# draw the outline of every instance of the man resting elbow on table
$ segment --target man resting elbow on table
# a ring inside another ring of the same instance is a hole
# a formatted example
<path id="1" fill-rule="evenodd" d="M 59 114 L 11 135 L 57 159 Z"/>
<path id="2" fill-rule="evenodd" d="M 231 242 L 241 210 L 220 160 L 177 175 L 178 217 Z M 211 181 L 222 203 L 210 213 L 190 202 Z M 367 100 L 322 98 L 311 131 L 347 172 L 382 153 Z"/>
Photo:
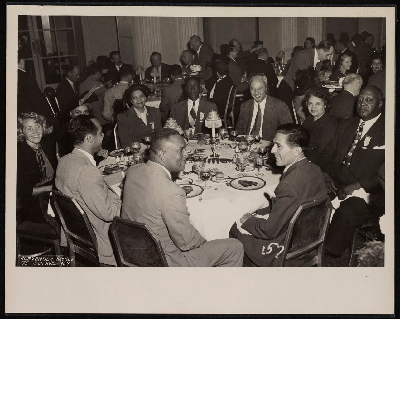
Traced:
<path id="1" fill-rule="evenodd" d="M 308 133 L 302 126 L 293 124 L 286 124 L 279 127 L 275 136 L 272 152 L 275 156 L 277 165 L 285 167 L 280 183 L 276 188 L 269 207 L 257 211 L 256 215 L 245 214 L 231 229 L 230 236 L 239 239 L 243 244 L 245 253 L 244 266 L 275 267 L 279 261 L 279 256 L 283 253 L 286 230 L 291 219 L 300 205 L 306 202 L 320 199 L 327 195 L 327 191 L 323 174 L 319 167 L 310 162 L 304 155 L 304 151 L 309 145 L 310 137 Z M 299 266 L 308 260 L 309 255 L 289 261 L 284 265 L 294 267 Z"/>

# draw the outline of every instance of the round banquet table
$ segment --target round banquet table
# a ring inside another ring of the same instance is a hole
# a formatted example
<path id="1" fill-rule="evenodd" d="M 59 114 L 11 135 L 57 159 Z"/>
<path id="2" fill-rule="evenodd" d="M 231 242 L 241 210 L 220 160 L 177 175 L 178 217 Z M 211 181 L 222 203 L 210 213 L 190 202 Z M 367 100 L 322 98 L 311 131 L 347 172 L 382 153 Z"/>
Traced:
<path id="1" fill-rule="evenodd" d="M 272 195 L 281 178 L 281 173 L 267 171 L 263 166 L 260 171 L 264 174 L 258 177 L 266 182 L 265 186 L 256 190 L 239 190 L 227 185 L 226 181 L 220 182 L 207 181 L 207 187 L 201 195 L 187 198 L 187 205 L 191 222 L 196 229 L 208 240 L 228 238 L 231 226 L 246 213 L 253 213 L 258 209 L 269 205 L 268 197 Z M 205 168 L 216 168 L 224 173 L 225 177 L 238 178 L 239 174 L 233 163 L 209 163 L 206 159 Z M 191 173 L 193 162 L 187 161 L 184 174 L 175 183 L 184 185 L 192 180 L 194 184 L 204 188 L 204 181 L 199 181 L 197 174 Z M 234 149 L 229 146 L 232 142 L 224 140 L 221 145 L 216 149 L 216 153 L 222 158 L 232 159 L 235 153 Z M 119 173 L 112 175 L 105 176 L 105 180 L 116 193 L 120 194 L 119 186 L 123 178 L 123 174 Z M 211 145 L 198 145 L 196 140 L 190 140 L 186 148 L 189 152 L 197 148 L 203 148 L 202 156 L 211 156 Z M 98 165 L 115 164 L 115 157 L 109 157 Z M 258 171 L 251 168 L 244 175 L 253 177 Z M 252 150 L 267 143 L 261 140 L 260 144 L 253 144 Z M 144 144 L 141 149 L 144 150 Z"/>

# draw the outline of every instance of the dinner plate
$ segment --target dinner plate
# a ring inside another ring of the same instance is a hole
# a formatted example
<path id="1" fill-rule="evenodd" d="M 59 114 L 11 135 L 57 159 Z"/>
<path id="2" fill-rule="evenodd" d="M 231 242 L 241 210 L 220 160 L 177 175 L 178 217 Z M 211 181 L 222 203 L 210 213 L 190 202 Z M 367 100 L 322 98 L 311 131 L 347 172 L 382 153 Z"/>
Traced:
<path id="1" fill-rule="evenodd" d="M 109 154 L 109 156 L 114 157 L 124 155 L 125 152 L 124 149 L 118 149 L 111 151 Z"/>
<path id="2" fill-rule="evenodd" d="M 214 176 L 210 179 L 212 182 L 219 183 L 226 183 L 232 180 L 232 178 L 228 177 L 218 178 L 215 176 Z"/>
<path id="3" fill-rule="evenodd" d="M 204 190 L 204 188 L 198 185 L 194 184 L 188 184 L 184 183 L 186 184 L 179 184 L 179 186 L 184 187 L 182 186 L 190 187 L 193 189 L 190 193 L 186 194 L 187 199 L 188 198 L 195 197 L 201 194 Z"/>
<path id="4" fill-rule="evenodd" d="M 257 190 L 265 186 L 266 182 L 262 179 L 257 177 L 249 176 L 243 176 L 245 177 L 241 177 L 234 179 L 230 182 L 230 186 L 238 190 Z M 245 186 L 240 183 L 243 181 L 251 182 L 255 183 L 253 185 Z"/>
<path id="5" fill-rule="evenodd" d="M 119 172 L 124 171 L 127 169 L 127 166 L 120 165 L 116 164 L 113 164 L 109 165 L 103 166 L 99 168 L 102 172 L 103 175 L 111 175 Z"/>

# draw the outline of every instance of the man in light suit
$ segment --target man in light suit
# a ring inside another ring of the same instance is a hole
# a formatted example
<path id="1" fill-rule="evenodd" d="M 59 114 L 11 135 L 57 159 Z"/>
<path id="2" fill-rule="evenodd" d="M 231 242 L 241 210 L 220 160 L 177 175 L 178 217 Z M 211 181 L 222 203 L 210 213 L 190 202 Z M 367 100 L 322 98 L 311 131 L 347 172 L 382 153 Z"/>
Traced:
<path id="1" fill-rule="evenodd" d="M 182 76 L 182 67 L 176 64 L 171 66 L 170 71 L 171 78 L 173 82 L 170 86 L 166 86 L 162 89 L 160 106 L 162 125 L 169 118 L 169 114 L 172 106 L 174 104 L 180 100 L 184 92 L 185 82 Z"/>
<path id="2" fill-rule="evenodd" d="M 345 76 L 343 83 L 343 90 L 338 94 L 331 99 L 330 103 L 330 107 L 329 114 L 337 118 L 353 118 L 356 114 L 356 100 L 361 88 L 363 83 L 363 79 L 358 74 L 352 73 Z"/>
<path id="3" fill-rule="evenodd" d="M 211 130 L 205 127 L 204 122 L 209 112 L 213 110 L 217 112 L 217 108 L 215 104 L 200 98 L 200 80 L 196 77 L 192 77 L 186 80 L 185 91 L 189 99 L 174 104 L 171 109 L 170 117 L 175 119 L 180 127 L 184 130 L 194 126 L 195 130 L 195 133 L 206 133 Z"/>
<path id="4" fill-rule="evenodd" d="M 171 179 L 171 173 L 178 173 L 184 170 L 187 156 L 185 140 L 173 129 L 164 129 L 151 137 L 149 160 L 146 164 L 138 164 L 129 168 L 126 176 L 124 188 L 124 198 L 121 216 L 123 218 L 146 224 L 160 242 L 168 263 L 169 267 L 241 267 L 243 260 L 243 248 L 240 242 L 235 239 L 224 239 L 208 241 L 191 225 L 186 204 L 186 192 Z"/>
<path id="5" fill-rule="evenodd" d="M 294 97 L 294 83 L 296 79 L 296 75 L 297 71 L 306 69 L 311 66 L 318 72 L 320 71 L 322 62 L 328 59 L 328 57 L 334 53 L 334 46 L 329 40 L 322 40 L 316 48 L 307 48 L 294 55 L 287 72 L 280 84 L 277 93 L 277 97 L 286 103 L 290 108 L 292 105 L 292 101 Z"/>
<path id="6" fill-rule="evenodd" d="M 250 87 L 250 93 L 253 98 L 245 102 L 241 105 L 240 112 L 236 128 L 237 135 L 259 135 L 265 140 L 272 141 L 276 133 L 278 126 L 292 122 L 292 117 L 288 107 L 284 102 L 268 95 L 268 79 L 263 75 L 253 75 L 249 81 Z"/>
<path id="7" fill-rule="evenodd" d="M 80 70 L 79 66 L 75 65 L 67 65 L 65 68 L 65 76 L 60 82 L 57 87 L 56 92 L 57 98 L 60 108 L 60 114 L 61 118 L 64 118 L 68 108 L 69 103 L 75 96 L 79 95 L 79 87 L 78 83 L 80 76 Z"/>
<path id="8" fill-rule="evenodd" d="M 326 237 L 326 249 L 330 255 L 338 257 L 346 250 L 352 240 L 355 230 L 365 222 L 378 207 L 384 208 L 384 195 L 379 176 L 379 171 L 385 161 L 385 120 L 381 113 L 383 102 L 383 95 L 379 88 L 372 86 L 367 86 L 361 90 L 357 100 L 357 111 L 359 117 L 347 119 L 340 124 L 337 133 L 337 145 L 332 164 L 332 172 L 330 176 L 325 174 L 326 183 L 332 194 L 342 200 L 339 207 L 334 214 Z"/>
<path id="9" fill-rule="evenodd" d="M 327 192 L 323 174 L 319 167 L 310 162 L 304 155 L 304 150 L 309 146 L 310 136 L 306 129 L 299 125 L 290 123 L 279 127 L 274 138 L 274 146 L 271 151 L 275 156 L 277 165 L 285 167 L 280 183 L 276 188 L 269 207 L 257 211 L 255 215 L 245 214 L 231 229 L 230 236 L 238 239 L 243 243 L 245 254 L 244 266 L 255 267 L 273 267 L 278 265 L 279 255 L 283 253 L 283 247 L 287 228 L 291 219 L 300 205 L 307 202 L 320 200 L 326 196 Z M 314 255 L 310 254 L 284 263 L 288 267 L 299 267 Z"/>
<path id="10" fill-rule="evenodd" d="M 73 137 L 74 145 L 73 151 L 60 159 L 57 167 L 55 183 L 56 188 L 64 194 L 75 199 L 86 213 L 96 235 L 98 247 L 99 262 L 103 264 L 117 266 L 114 256 L 109 237 L 109 227 L 114 217 L 120 215 L 121 200 L 106 184 L 100 171 L 97 167 L 93 157 L 102 147 L 103 135 L 100 123 L 92 117 L 87 115 L 79 115 L 71 121 L 69 128 L 69 134 Z"/>
<path id="11" fill-rule="evenodd" d="M 199 65 L 202 67 L 202 71 L 198 74 L 199 78 L 203 79 L 205 81 L 212 76 L 212 70 L 210 66 L 214 52 L 213 48 L 209 44 L 202 42 L 200 37 L 194 34 L 189 41 L 190 48 L 196 52 L 193 63 L 195 65 Z"/>

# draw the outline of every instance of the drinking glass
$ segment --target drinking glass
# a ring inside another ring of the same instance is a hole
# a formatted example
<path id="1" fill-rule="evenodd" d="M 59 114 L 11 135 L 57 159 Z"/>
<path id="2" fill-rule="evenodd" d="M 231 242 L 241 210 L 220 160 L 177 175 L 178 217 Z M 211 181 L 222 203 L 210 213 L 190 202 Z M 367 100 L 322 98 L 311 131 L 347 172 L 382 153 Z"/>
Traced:
<path id="1" fill-rule="evenodd" d="M 258 153 L 262 156 L 264 157 L 267 153 L 267 147 L 265 146 L 260 146 L 258 149 Z"/>
<path id="2" fill-rule="evenodd" d="M 202 161 L 196 161 L 193 165 L 192 167 L 192 171 L 196 173 L 198 176 L 198 181 L 201 181 L 200 174 L 200 173 L 204 168 L 204 162 Z"/>
<path id="3" fill-rule="evenodd" d="M 185 129 L 184 132 L 184 137 L 189 144 L 189 140 L 191 137 L 191 130 L 189 129 Z"/>
<path id="4" fill-rule="evenodd" d="M 254 138 L 255 142 L 259 143 L 261 139 L 261 136 L 259 135 L 255 135 Z"/>
<path id="5" fill-rule="evenodd" d="M 264 160 L 261 156 L 257 156 L 253 159 L 254 167 L 256 167 L 258 171 L 255 175 L 258 176 L 262 176 L 263 174 L 264 173 L 260 173 L 260 169 L 264 164 Z"/>
<path id="6" fill-rule="evenodd" d="M 239 142 L 239 151 L 243 153 L 245 153 L 248 149 L 248 145 L 246 141 L 243 141 Z"/>
<path id="7" fill-rule="evenodd" d="M 252 143 L 254 142 L 254 139 L 252 135 L 247 135 L 245 139 L 247 144 L 247 150 L 250 151 Z"/>
<path id="8" fill-rule="evenodd" d="M 146 145 L 147 145 L 147 149 L 149 149 L 150 144 L 151 140 L 151 137 L 147 136 L 146 136 L 143 140 Z"/>
<path id="9" fill-rule="evenodd" d="M 211 175 L 210 170 L 208 169 L 202 169 L 200 172 L 200 179 L 205 182 L 205 186 L 204 187 L 206 190 L 207 186 L 207 181 L 210 179 Z"/>
<path id="10" fill-rule="evenodd" d="M 140 142 L 133 142 L 131 146 L 131 148 L 134 152 L 138 152 L 141 148 L 141 146 Z"/>

